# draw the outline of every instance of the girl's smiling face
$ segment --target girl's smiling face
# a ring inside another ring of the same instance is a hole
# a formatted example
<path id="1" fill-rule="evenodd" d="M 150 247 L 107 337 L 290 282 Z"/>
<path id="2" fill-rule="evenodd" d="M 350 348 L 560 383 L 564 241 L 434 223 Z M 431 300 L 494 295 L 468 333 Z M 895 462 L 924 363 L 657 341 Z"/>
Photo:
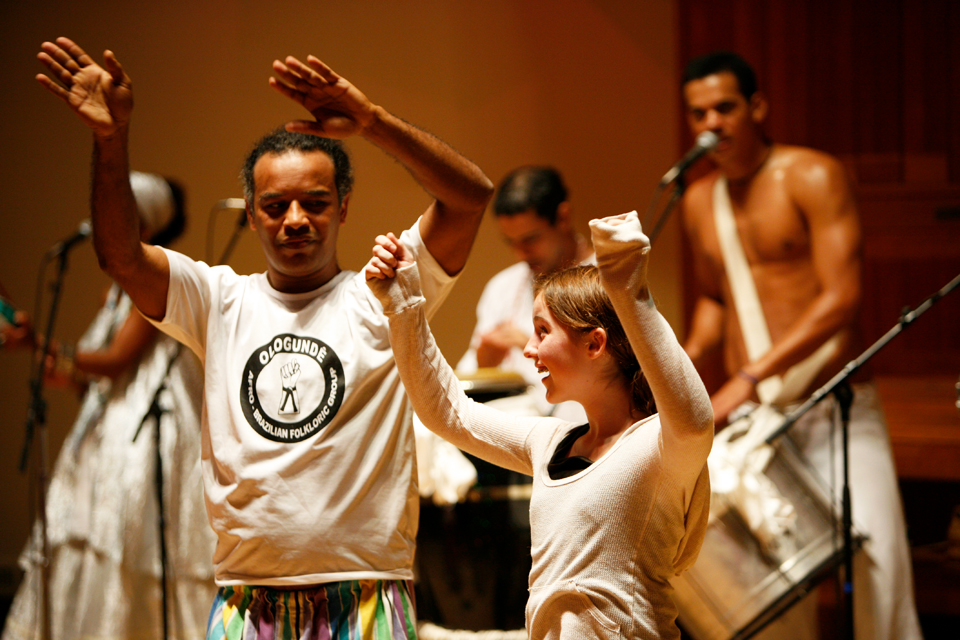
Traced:
<path id="1" fill-rule="evenodd" d="M 537 296 L 534 302 L 533 311 L 534 332 L 524 349 L 525 357 L 532 359 L 538 370 L 543 375 L 542 382 L 546 389 L 546 399 L 553 404 L 569 400 L 578 400 L 578 390 L 585 387 L 577 383 L 578 379 L 589 371 L 586 345 L 584 337 L 578 332 L 559 322 L 543 301 L 542 296 Z"/>

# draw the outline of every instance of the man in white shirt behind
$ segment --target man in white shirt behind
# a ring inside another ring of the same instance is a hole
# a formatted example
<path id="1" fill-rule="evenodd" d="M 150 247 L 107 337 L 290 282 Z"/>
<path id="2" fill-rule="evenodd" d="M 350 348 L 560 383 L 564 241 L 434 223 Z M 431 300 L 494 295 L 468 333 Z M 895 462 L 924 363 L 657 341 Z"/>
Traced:
<path id="1" fill-rule="evenodd" d="M 502 236 L 520 261 L 496 274 L 485 286 L 477 307 L 477 320 L 468 349 L 456 366 L 458 373 L 471 374 L 482 368 L 496 368 L 520 374 L 531 388 L 523 398 L 529 402 L 513 404 L 543 415 L 555 415 L 571 421 L 582 421 L 585 417 L 582 408 L 574 402 L 554 406 L 547 402 L 536 366 L 523 355 L 523 348 L 533 332 L 533 284 L 535 277 L 579 264 L 595 264 L 595 256 L 587 240 L 576 231 L 567 189 L 559 172 L 554 167 L 529 165 L 514 169 L 500 182 L 493 203 L 493 213 Z"/>

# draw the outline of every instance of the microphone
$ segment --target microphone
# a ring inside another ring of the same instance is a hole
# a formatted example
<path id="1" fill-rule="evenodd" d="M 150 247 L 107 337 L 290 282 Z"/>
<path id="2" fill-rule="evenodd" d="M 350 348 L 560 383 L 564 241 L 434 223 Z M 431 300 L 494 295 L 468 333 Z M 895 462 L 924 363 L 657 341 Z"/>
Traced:
<path id="1" fill-rule="evenodd" d="M 237 222 L 237 226 L 241 228 L 245 227 L 247 222 L 245 200 L 241 198 L 228 198 L 219 200 L 215 206 L 216 211 L 231 210 L 239 210 L 239 216 Z"/>
<path id="2" fill-rule="evenodd" d="M 92 227 L 89 219 L 85 219 L 79 224 L 76 233 L 53 246 L 48 252 L 48 257 L 57 257 L 67 252 L 76 244 L 90 237 L 92 233 Z"/>
<path id="3" fill-rule="evenodd" d="M 708 152 L 714 149 L 719 143 L 719 137 L 712 131 L 703 131 L 696 139 L 695 144 L 680 161 L 673 165 L 663 177 L 660 182 L 661 187 L 665 186 L 678 179 L 691 165 Z"/>

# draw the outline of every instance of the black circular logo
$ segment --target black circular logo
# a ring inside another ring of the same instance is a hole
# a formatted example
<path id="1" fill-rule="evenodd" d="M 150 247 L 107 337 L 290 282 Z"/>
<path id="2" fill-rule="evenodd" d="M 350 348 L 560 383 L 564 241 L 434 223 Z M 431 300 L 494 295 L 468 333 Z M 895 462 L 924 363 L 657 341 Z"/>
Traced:
<path id="1" fill-rule="evenodd" d="M 313 435 L 325 427 L 338 412 L 344 395 L 344 380 L 342 363 L 330 347 L 318 339 L 282 333 L 253 352 L 245 365 L 240 393 L 240 400 L 245 418 L 253 429 L 266 438 L 278 442 L 299 442 Z"/>

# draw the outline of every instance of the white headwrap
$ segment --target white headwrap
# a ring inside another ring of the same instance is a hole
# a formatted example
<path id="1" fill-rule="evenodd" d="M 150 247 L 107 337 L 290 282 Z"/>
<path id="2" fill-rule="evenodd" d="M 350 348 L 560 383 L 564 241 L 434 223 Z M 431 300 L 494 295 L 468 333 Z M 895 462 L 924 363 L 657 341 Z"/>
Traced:
<path id="1" fill-rule="evenodd" d="M 149 230 L 152 235 L 164 229 L 174 217 L 175 209 L 175 203 L 172 191 L 167 181 L 161 176 L 131 170 L 130 179 L 132 188 L 141 221 Z"/>

